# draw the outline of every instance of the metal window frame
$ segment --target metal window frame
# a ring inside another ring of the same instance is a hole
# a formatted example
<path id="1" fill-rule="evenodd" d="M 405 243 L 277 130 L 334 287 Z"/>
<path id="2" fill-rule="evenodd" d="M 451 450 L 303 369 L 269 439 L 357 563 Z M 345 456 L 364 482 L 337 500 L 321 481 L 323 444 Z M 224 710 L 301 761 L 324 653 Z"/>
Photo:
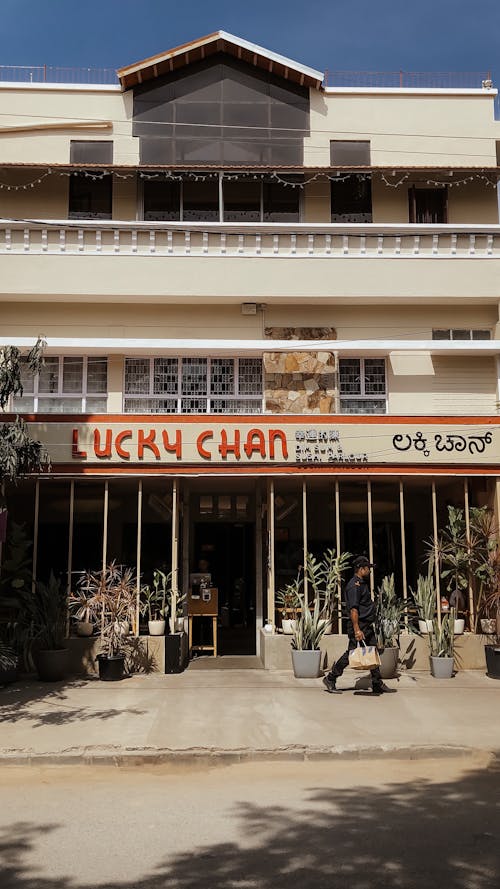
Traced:
<path id="1" fill-rule="evenodd" d="M 217 355 L 215 359 L 210 356 L 203 355 L 195 356 L 167 356 L 177 358 L 178 363 L 177 394 L 171 393 L 163 394 L 154 392 L 154 365 L 155 357 L 141 356 L 125 356 L 123 366 L 123 412 L 127 413 L 126 406 L 128 399 L 141 399 L 147 401 L 155 399 L 169 398 L 177 401 L 177 414 L 182 415 L 190 415 L 182 411 L 182 401 L 204 399 L 207 409 L 205 414 L 211 414 L 211 405 L 214 400 L 225 399 L 236 402 L 240 401 L 249 402 L 261 399 L 261 413 L 264 413 L 264 373 L 263 362 L 261 356 L 254 356 L 260 359 L 260 377 L 261 391 L 260 395 L 248 395 L 239 393 L 240 356 L 228 355 Z M 182 393 L 182 367 L 184 358 L 204 358 L 207 362 L 207 395 L 190 396 Z M 218 359 L 232 360 L 234 364 L 234 391 L 233 395 L 223 394 L 210 394 L 212 360 L 220 360 Z M 128 360 L 133 360 L 138 358 L 149 361 L 149 393 L 127 393 L 125 386 L 126 364 Z M 217 416 L 225 416 L 218 413 Z"/>
<path id="2" fill-rule="evenodd" d="M 359 394 L 345 393 L 341 392 L 340 379 L 340 362 L 344 359 L 339 356 L 339 391 L 340 413 L 342 413 L 342 399 L 344 398 L 353 401 L 357 400 L 362 401 L 385 401 L 385 414 L 388 414 L 388 398 L 387 375 L 387 363 L 386 358 L 377 358 L 376 360 L 384 361 L 384 369 L 385 389 L 384 393 L 366 393 L 365 374 L 365 360 L 371 360 L 370 356 L 367 358 L 361 357 L 349 356 L 349 360 L 358 360 L 360 363 L 360 387 L 361 391 Z"/>
<path id="3" fill-rule="evenodd" d="M 39 392 L 39 373 L 35 374 L 33 378 L 33 392 L 25 392 L 26 396 L 33 396 L 33 413 L 40 413 L 38 405 L 40 398 L 53 398 L 61 400 L 68 399 L 80 402 L 80 410 L 78 413 L 86 414 L 87 410 L 87 398 L 102 397 L 106 399 L 106 411 L 107 409 L 107 400 L 109 395 L 108 372 L 108 361 L 107 356 L 58 355 L 60 356 L 47 356 L 53 358 L 57 358 L 58 364 L 58 386 L 56 392 Z M 65 393 L 63 390 L 63 374 L 64 362 L 65 358 L 82 359 L 83 363 L 82 374 L 82 391 L 79 393 Z M 89 358 L 96 358 L 102 361 L 106 361 L 106 391 L 101 393 L 88 393 L 88 364 Z M 25 395 L 22 396 L 12 396 L 11 403 L 11 408 L 14 409 L 16 404 L 16 399 Z"/>

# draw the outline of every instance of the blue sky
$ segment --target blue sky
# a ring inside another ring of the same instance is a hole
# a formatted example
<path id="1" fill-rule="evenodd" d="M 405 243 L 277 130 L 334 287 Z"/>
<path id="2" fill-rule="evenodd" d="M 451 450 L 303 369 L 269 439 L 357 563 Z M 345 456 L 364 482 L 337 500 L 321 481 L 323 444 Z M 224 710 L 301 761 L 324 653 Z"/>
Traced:
<path id="1" fill-rule="evenodd" d="M 226 30 L 316 68 L 343 70 L 484 71 L 491 69 L 500 86 L 500 0 L 420 0 L 416 4 L 397 0 L 308 0 L 300 3 L 296 0 L 191 0 L 183 3 L 172 0 L 0 0 L 0 64 L 111 67 L 120 67 L 218 29 Z"/>

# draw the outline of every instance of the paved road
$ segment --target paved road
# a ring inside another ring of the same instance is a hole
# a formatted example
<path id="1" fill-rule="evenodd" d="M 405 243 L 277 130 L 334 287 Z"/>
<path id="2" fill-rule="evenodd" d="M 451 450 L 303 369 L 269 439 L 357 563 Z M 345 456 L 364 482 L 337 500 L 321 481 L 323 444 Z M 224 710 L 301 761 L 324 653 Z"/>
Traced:
<path id="1" fill-rule="evenodd" d="M 310 762 L 255 762 L 207 769 L 140 766 L 129 770 L 104 767 L 4 767 L 0 769 L 0 889 L 218 889 L 388 889 L 422 887 L 498 889 L 500 865 L 500 762 L 484 753 L 472 757 L 409 761 L 393 760 Z"/>

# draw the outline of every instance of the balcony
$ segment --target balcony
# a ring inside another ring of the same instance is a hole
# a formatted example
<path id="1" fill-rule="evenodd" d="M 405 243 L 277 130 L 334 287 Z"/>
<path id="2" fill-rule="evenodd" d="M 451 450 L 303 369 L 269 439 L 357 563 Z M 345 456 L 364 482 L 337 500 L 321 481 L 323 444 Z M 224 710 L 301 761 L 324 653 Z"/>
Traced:
<path id="1" fill-rule="evenodd" d="M 44 220 L 27 222 L 0 221 L 0 269 L 6 298 L 29 294 L 63 294 L 126 300 L 128 295 L 185 297 L 193 300 L 213 296 L 224 302 L 246 298 L 278 298 L 373 297 L 379 300 L 413 298 L 473 299 L 478 298 L 499 300 L 500 225 L 316 224 L 129 222 L 110 220 Z M 144 257 L 151 260 L 144 275 Z"/>

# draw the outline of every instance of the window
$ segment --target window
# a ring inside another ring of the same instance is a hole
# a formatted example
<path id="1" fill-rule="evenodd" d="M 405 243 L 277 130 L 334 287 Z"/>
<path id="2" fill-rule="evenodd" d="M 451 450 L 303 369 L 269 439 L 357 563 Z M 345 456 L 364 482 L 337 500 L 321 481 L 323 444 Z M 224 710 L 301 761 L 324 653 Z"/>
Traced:
<path id="1" fill-rule="evenodd" d="M 341 223 L 372 223 L 372 208 L 371 179 L 354 175 L 346 178 L 340 176 L 339 181 L 331 180 L 331 221 Z"/>
<path id="2" fill-rule="evenodd" d="M 486 329 L 433 329 L 432 334 L 432 340 L 464 340 L 468 341 L 473 340 L 491 340 L 491 332 Z"/>
<path id="3" fill-rule="evenodd" d="M 107 359 L 99 357 L 82 357 L 70 356 L 66 357 L 46 356 L 39 374 L 33 377 L 24 361 L 22 368 L 23 395 L 14 397 L 12 407 L 15 412 L 38 413 L 105 413 L 107 409 Z"/>
<path id="4" fill-rule="evenodd" d="M 70 140 L 70 163 L 80 164 L 113 164 L 113 141 L 89 141 Z"/>
<path id="5" fill-rule="evenodd" d="M 342 413 L 351 414 L 365 413 L 370 414 L 379 414 L 386 413 L 386 381 L 385 360 L 377 358 L 345 358 L 339 360 L 339 373 L 340 405 Z"/>
<path id="6" fill-rule="evenodd" d="M 330 142 L 330 160 L 331 166 L 370 166 L 371 160 L 370 141 L 345 141 L 335 140 Z"/>
<path id="7" fill-rule="evenodd" d="M 161 357 L 153 359 L 143 358 L 125 358 L 124 409 L 126 413 L 180 413 L 184 414 L 205 413 L 241 413 L 256 414 L 262 412 L 262 362 L 260 358 L 225 358 L 192 357 L 180 358 Z"/>
<path id="8" fill-rule="evenodd" d="M 417 188 L 413 187 L 409 189 L 409 223 L 428 224 L 447 224 L 447 188 Z"/>
<path id="9" fill-rule="evenodd" d="M 255 179 L 251 177 L 238 179 L 222 178 L 222 222 L 299 222 L 300 216 L 301 176 L 288 175 L 283 181 Z M 195 221 L 221 222 L 219 176 L 204 181 L 188 180 L 177 182 L 153 179 L 144 181 L 144 220 L 174 221 Z"/>
<path id="10" fill-rule="evenodd" d="M 133 135 L 139 138 L 140 164 L 207 164 L 236 166 L 253 164 L 302 166 L 304 138 L 309 135 L 309 91 L 306 87 L 286 81 L 272 72 L 265 72 L 227 55 L 219 53 L 209 58 L 134 87 Z"/>
<path id="11" fill-rule="evenodd" d="M 112 176 L 108 174 L 102 174 L 102 178 L 95 178 L 82 174 L 70 176 L 69 189 L 69 218 L 78 219 L 112 219 Z"/>

